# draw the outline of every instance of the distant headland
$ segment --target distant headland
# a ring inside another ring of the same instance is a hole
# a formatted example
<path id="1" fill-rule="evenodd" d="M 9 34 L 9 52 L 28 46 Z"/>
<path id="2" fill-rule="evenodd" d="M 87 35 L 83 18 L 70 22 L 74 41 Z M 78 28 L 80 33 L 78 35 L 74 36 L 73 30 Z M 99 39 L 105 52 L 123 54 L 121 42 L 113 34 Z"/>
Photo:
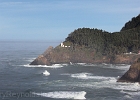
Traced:
<path id="1" fill-rule="evenodd" d="M 31 61 L 31 65 L 50 65 L 58 63 L 71 63 L 69 62 L 78 63 L 117 63 L 130 64 L 134 62 L 139 58 L 140 58 L 140 14 L 136 17 L 134 17 L 124 25 L 124 27 L 118 32 L 114 32 L 112 33 L 99 29 L 92 28 L 94 29 L 86 28 L 79 28 L 70 33 L 66 39 L 56 47 L 55 48 L 51 47 L 48 48 L 44 53 L 40 55 L 32 62 Z"/>

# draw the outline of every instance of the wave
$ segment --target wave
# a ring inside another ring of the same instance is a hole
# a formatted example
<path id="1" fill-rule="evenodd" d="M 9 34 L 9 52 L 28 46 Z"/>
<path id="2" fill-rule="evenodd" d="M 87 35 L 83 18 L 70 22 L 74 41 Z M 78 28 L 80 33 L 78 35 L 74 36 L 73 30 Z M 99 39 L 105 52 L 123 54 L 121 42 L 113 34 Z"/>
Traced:
<path id="1" fill-rule="evenodd" d="M 51 74 L 46 70 L 42 73 L 46 76 L 49 76 Z"/>
<path id="2" fill-rule="evenodd" d="M 59 99 L 57 98 L 66 99 L 87 99 L 85 98 L 86 92 L 84 91 L 77 92 L 71 91 L 55 91 L 55 92 L 41 93 L 32 93 L 39 96 L 40 96 L 52 98 L 56 98 Z"/>
<path id="3" fill-rule="evenodd" d="M 83 79 L 90 79 L 92 74 L 90 73 L 79 73 L 75 74 L 71 74 L 70 76 L 74 78 Z"/>
<path id="4" fill-rule="evenodd" d="M 22 66 L 27 67 L 40 67 L 53 68 L 60 68 L 66 66 L 66 64 L 53 64 L 52 66 L 42 65 L 31 65 L 27 64 Z"/>
<path id="5" fill-rule="evenodd" d="M 78 73 L 74 74 L 69 75 L 74 78 L 83 79 L 91 79 L 104 80 L 112 80 L 110 79 L 115 80 L 117 79 L 113 77 L 97 76 L 94 76 L 90 73 Z"/>
<path id="6" fill-rule="evenodd" d="M 78 64 L 76 65 L 87 66 L 94 66 L 92 67 L 96 66 L 97 68 L 97 66 L 102 68 L 106 68 L 115 69 L 126 71 L 129 69 L 130 65 L 124 64 L 109 64 L 105 63 L 99 64 L 85 63 L 74 63 L 71 65 Z"/>
<path id="7" fill-rule="evenodd" d="M 119 64 L 113 65 L 114 64 L 109 64 L 105 65 L 107 64 L 101 64 L 103 65 L 99 67 L 105 68 L 114 69 L 125 71 L 127 71 L 129 69 L 130 65 L 123 64 Z"/>
<path id="8" fill-rule="evenodd" d="M 98 64 L 86 63 L 75 63 L 75 64 L 83 66 L 98 66 Z"/>

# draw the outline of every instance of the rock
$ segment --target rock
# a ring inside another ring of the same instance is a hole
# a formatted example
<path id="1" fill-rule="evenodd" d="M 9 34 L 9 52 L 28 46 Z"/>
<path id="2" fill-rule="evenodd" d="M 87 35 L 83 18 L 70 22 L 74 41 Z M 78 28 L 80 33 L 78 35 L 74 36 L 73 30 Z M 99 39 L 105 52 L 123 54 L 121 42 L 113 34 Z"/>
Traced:
<path id="1" fill-rule="evenodd" d="M 116 55 L 113 60 L 112 58 L 110 61 L 110 58 L 106 56 L 100 57 L 97 58 L 94 54 L 95 54 L 94 50 L 92 51 L 85 48 L 81 48 L 75 47 L 75 49 L 71 48 L 65 48 L 58 46 L 54 48 L 50 46 L 43 54 L 39 56 L 32 62 L 31 63 L 30 65 L 50 65 L 54 64 L 69 63 L 71 62 L 76 63 L 104 63 L 121 64 L 131 64 L 137 60 L 139 57 L 140 59 L 140 54 L 122 55 Z"/>
<path id="2" fill-rule="evenodd" d="M 51 65 L 51 64 L 48 60 L 47 58 L 42 55 L 38 56 L 33 62 L 32 61 L 30 65 Z"/>
<path id="3" fill-rule="evenodd" d="M 119 79 L 118 80 L 117 82 L 139 82 L 140 84 L 140 58 L 136 61 L 138 62 L 136 62 L 130 66 L 129 70 Z"/>
<path id="4" fill-rule="evenodd" d="M 30 65 L 52 65 L 52 63 L 50 61 L 50 56 L 49 56 L 53 49 L 54 48 L 50 46 L 42 55 L 39 55 L 33 62 L 32 61 Z"/>

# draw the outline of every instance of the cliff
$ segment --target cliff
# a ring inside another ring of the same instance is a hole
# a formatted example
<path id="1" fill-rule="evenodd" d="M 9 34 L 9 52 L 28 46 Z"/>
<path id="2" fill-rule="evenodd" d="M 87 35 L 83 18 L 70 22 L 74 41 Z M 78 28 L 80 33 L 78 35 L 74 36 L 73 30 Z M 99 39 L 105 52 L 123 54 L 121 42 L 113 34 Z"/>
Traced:
<path id="1" fill-rule="evenodd" d="M 140 58 L 136 61 L 138 62 L 136 62 L 130 66 L 129 70 L 119 79 L 118 80 L 117 82 L 139 82 L 140 84 Z"/>
<path id="2" fill-rule="evenodd" d="M 50 65 L 58 63 L 71 63 L 69 62 L 78 63 L 125 63 L 130 64 L 136 61 L 140 56 L 140 54 L 138 54 L 140 50 L 140 26 L 139 28 L 140 19 L 139 14 L 138 16 L 133 18 L 132 21 L 129 21 L 130 24 L 128 24 L 126 23 L 124 28 L 122 28 L 122 31 L 118 32 L 109 33 L 109 32 L 98 29 L 82 28 L 77 29 L 70 33 L 63 43 L 54 48 L 51 47 L 44 52 L 43 54 L 38 56 L 31 64 L 32 65 Z M 134 23 L 135 21 L 135 25 L 130 23 Z M 130 25 L 131 27 L 127 27 Z"/>

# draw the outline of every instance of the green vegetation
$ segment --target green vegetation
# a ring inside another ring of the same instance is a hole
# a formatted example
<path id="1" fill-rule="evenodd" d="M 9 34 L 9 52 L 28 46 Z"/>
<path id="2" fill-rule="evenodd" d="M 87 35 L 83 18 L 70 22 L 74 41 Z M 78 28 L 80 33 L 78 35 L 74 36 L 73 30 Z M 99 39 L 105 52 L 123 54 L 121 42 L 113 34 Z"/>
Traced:
<path id="1" fill-rule="evenodd" d="M 120 30 L 122 31 L 130 29 L 135 28 L 139 26 L 140 26 L 140 14 L 136 17 L 134 17 L 130 20 L 132 21 L 127 22 L 123 28 Z"/>
<path id="2" fill-rule="evenodd" d="M 94 51 L 96 55 L 101 56 L 108 56 L 113 58 L 115 54 L 116 55 L 121 54 L 128 52 L 138 53 L 138 52 L 140 49 L 140 14 L 139 16 L 132 18 L 132 20 L 125 24 L 125 25 L 120 32 L 118 32 L 110 33 L 102 30 L 96 29 L 84 28 L 80 28 L 69 34 L 69 35 L 66 39 L 64 43 L 67 43 L 73 45 L 71 46 L 76 48 L 77 46 L 80 47 L 90 50 Z M 132 27 L 129 27 L 130 26 Z"/>

